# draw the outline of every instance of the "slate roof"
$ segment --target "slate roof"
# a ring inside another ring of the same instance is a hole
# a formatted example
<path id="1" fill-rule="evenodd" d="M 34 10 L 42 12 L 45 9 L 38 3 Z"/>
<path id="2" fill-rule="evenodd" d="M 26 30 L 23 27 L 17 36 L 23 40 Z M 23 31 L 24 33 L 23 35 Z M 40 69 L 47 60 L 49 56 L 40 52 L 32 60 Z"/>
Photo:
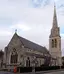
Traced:
<path id="1" fill-rule="evenodd" d="M 47 51 L 46 47 L 44 47 L 33 42 L 29 40 L 28 40 L 25 38 L 18 36 L 17 33 L 15 33 L 12 38 L 7 47 L 8 47 L 10 43 L 12 40 L 13 39 L 16 37 L 20 39 L 21 43 L 22 45 L 23 43 L 23 46 L 32 50 L 36 50 L 45 54 L 49 54 L 50 56 L 48 49 Z"/>
<path id="2" fill-rule="evenodd" d="M 28 40 L 24 38 L 19 36 L 20 39 L 24 46 L 25 47 L 29 48 L 33 50 L 38 50 L 36 51 L 42 52 L 48 54 L 49 54 L 49 51 L 44 47 L 35 43 Z"/>

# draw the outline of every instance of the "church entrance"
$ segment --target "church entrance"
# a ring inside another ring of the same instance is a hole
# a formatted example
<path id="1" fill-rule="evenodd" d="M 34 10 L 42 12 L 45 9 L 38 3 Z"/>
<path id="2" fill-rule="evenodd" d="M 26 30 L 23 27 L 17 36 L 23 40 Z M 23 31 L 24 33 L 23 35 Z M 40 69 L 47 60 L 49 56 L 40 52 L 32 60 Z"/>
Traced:
<path id="1" fill-rule="evenodd" d="M 30 67 L 30 58 L 28 56 L 26 62 L 26 67 Z"/>

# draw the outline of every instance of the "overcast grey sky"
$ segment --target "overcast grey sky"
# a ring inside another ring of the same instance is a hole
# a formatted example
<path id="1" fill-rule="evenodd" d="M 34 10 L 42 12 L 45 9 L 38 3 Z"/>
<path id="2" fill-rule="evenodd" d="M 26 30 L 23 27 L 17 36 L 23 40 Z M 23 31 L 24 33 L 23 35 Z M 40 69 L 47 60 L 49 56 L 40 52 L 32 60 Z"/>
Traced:
<path id="1" fill-rule="evenodd" d="M 20 35 L 20 36 L 32 41 L 43 46 L 46 46 L 48 50 L 49 42 L 49 40 L 50 30 L 52 26 L 53 18 L 54 0 L 0 0 L 0 49 L 4 49 L 4 47 L 8 44 L 12 37 L 15 32 L 15 29 L 17 29 L 17 34 Z M 57 13 L 58 25 L 60 28 L 60 32 L 62 39 L 62 50 L 63 52 L 61 53 L 64 53 L 64 49 L 63 51 L 64 45 L 63 47 L 64 39 L 64 29 L 63 31 L 64 27 L 64 0 L 55 0 L 56 8 Z"/>

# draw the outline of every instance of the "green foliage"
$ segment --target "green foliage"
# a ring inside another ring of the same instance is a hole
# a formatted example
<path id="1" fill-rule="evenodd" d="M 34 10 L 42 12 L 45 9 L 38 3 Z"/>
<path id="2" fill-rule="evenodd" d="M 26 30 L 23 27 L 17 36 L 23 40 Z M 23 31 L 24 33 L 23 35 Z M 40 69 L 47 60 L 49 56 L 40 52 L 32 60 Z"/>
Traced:
<path id="1" fill-rule="evenodd" d="M 1 49 L 0 51 L 0 58 L 2 58 L 4 54 L 4 53 Z"/>

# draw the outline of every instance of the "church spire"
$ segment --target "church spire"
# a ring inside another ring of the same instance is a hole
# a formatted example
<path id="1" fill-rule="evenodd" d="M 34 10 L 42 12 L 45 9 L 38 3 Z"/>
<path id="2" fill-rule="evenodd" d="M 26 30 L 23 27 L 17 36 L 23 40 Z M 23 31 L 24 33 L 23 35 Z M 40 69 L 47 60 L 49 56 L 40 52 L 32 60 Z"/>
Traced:
<path id="1" fill-rule="evenodd" d="M 56 9 L 55 2 L 54 5 L 54 10 L 53 21 L 53 25 L 51 31 L 50 38 L 56 36 L 54 37 L 59 36 L 60 36 L 60 30 L 58 26 L 57 21 Z"/>
<path id="2" fill-rule="evenodd" d="M 54 5 L 54 11 L 53 22 L 53 28 L 58 27 L 57 23 L 57 19 L 56 10 L 55 2 Z"/>

